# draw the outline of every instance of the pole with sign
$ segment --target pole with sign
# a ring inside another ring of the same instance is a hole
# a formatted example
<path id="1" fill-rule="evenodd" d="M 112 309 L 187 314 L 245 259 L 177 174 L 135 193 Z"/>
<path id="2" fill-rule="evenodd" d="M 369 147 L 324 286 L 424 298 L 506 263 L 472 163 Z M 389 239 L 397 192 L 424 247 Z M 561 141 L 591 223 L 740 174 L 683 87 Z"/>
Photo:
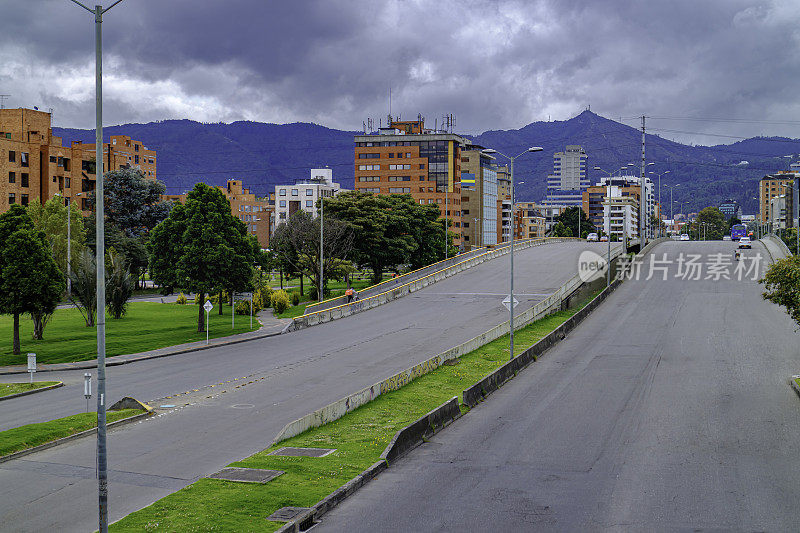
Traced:
<path id="1" fill-rule="evenodd" d="M 37 372 L 36 365 L 36 353 L 27 353 L 27 360 L 28 366 L 27 370 L 30 374 L 30 383 L 33 384 L 33 373 Z"/>
<path id="2" fill-rule="evenodd" d="M 87 413 L 89 410 L 89 401 L 92 395 L 92 388 L 91 373 L 84 373 L 84 395 L 87 402 Z"/>
<path id="3" fill-rule="evenodd" d="M 231 294 L 232 319 L 232 329 L 235 329 L 235 304 L 236 300 L 235 299 L 236 295 L 235 291 L 232 291 Z M 220 305 L 222 305 L 222 302 L 220 302 Z"/>
<path id="4" fill-rule="evenodd" d="M 209 344 L 209 314 L 211 310 L 212 310 L 214 306 L 213 305 L 210 301 L 206 301 L 206 302 L 203 307 L 206 312 L 206 324 L 207 340 L 207 344 Z"/>

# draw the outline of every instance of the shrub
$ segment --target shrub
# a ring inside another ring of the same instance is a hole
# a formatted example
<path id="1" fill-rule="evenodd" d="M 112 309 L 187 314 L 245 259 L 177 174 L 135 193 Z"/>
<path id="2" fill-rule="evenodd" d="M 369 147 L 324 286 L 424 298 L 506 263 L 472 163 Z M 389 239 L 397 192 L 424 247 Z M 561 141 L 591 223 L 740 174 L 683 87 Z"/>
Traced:
<path id="1" fill-rule="evenodd" d="M 300 301 L 300 295 L 296 292 L 292 292 L 291 301 L 293 306 L 295 306 L 299 305 Z"/>
<path id="2" fill-rule="evenodd" d="M 176 300 L 176 303 L 181 305 L 185 305 L 189 302 L 187 298 L 183 292 L 181 292 L 178 296 Z"/>
<path id="3" fill-rule="evenodd" d="M 194 300 L 194 304 L 200 305 L 198 304 L 205 303 L 208 299 L 209 298 L 204 298 L 202 302 L 200 300 L 200 295 L 199 293 L 195 295 Z"/>
<path id="4" fill-rule="evenodd" d="M 254 305 L 257 300 L 259 309 L 263 309 L 271 306 L 271 299 L 273 292 L 271 288 L 267 287 L 262 287 L 254 292 Z"/>
<path id="5" fill-rule="evenodd" d="M 238 315 L 249 315 L 251 311 L 250 302 L 249 300 L 240 300 L 236 302 L 235 313 Z M 255 314 L 257 311 L 255 304 L 255 298 L 253 304 L 253 313 Z"/>
<path id="6" fill-rule="evenodd" d="M 291 301 L 287 292 L 283 290 L 278 290 L 273 293 L 271 299 L 272 306 L 276 313 L 280 314 L 286 311 L 289 306 Z"/>
<path id="7" fill-rule="evenodd" d="M 313 286 L 309 289 L 308 294 L 311 301 L 314 301 L 318 299 L 318 292 L 317 287 Z"/>

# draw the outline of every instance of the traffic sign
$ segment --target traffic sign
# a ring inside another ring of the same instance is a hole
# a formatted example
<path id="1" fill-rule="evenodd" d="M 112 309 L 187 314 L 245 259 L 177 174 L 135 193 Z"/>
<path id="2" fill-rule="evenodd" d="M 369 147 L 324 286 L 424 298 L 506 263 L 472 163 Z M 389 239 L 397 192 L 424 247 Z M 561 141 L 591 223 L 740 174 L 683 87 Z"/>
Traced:
<path id="1" fill-rule="evenodd" d="M 210 301 L 206 301 L 206 302 L 203 307 L 204 308 L 206 312 L 210 312 L 214 307 L 213 305 Z"/>
<path id="2" fill-rule="evenodd" d="M 503 301 L 502 299 L 502 303 L 506 308 L 510 310 L 510 303 L 511 301 L 510 296 L 507 296 Z M 513 307 L 516 308 L 519 303 L 519 302 L 515 297 L 513 300 Z"/>

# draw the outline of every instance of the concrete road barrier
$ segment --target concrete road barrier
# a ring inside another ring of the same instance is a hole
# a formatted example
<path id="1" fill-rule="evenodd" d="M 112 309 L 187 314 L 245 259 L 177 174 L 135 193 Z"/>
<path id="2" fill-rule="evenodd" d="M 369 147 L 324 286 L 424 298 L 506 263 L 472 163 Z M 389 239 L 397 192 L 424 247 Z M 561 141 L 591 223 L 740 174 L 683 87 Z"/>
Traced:
<path id="1" fill-rule="evenodd" d="M 458 397 L 454 397 L 412 423 L 398 431 L 380 457 L 390 464 L 409 451 L 422 443 L 423 439 L 431 436 L 453 421 L 461 416 Z"/>

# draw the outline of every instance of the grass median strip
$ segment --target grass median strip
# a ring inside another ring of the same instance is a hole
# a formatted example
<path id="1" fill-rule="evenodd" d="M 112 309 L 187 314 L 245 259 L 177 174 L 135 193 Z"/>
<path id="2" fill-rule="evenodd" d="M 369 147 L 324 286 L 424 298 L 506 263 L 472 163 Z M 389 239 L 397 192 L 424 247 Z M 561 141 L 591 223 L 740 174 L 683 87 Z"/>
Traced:
<path id="1" fill-rule="evenodd" d="M 420 377 L 398 390 L 383 395 L 338 420 L 291 438 L 230 466 L 285 471 L 283 475 L 263 485 L 234 483 L 211 479 L 202 479 L 111 525 L 113 531 L 276 531 L 284 523 L 268 521 L 266 517 L 282 507 L 310 507 L 376 462 L 397 431 L 409 424 L 484 377 L 509 359 L 508 336 L 504 336 L 464 356 L 455 365 L 446 365 Z M 578 309 L 562 311 L 539 320 L 515 333 L 515 351 L 517 355 L 549 333 L 574 314 Z M 334 448 L 335 452 L 323 457 L 292 457 L 267 455 L 273 450 L 284 447 Z"/>
<path id="2" fill-rule="evenodd" d="M 26 425 L 0 432 L 0 457 L 40 445 L 96 427 L 96 413 L 82 413 L 46 422 Z M 107 412 L 107 422 L 109 423 L 136 415 L 143 411 L 132 409 Z"/>
<path id="3" fill-rule="evenodd" d="M 42 381 L 44 382 L 24 383 L 4 383 L 0 384 L 0 397 L 27 392 L 37 389 L 52 386 L 57 384 L 57 381 Z"/>

